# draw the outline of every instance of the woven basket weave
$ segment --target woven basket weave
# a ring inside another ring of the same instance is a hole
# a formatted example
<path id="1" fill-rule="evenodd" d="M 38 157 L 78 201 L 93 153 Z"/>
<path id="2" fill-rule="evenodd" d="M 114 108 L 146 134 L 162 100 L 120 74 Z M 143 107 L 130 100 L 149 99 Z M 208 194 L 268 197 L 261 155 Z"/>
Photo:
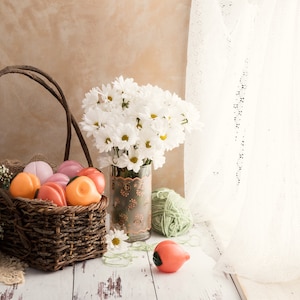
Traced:
<path id="1" fill-rule="evenodd" d="M 12 198 L 8 191 L 0 188 L 0 250 L 23 260 L 31 267 L 46 271 L 55 271 L 77 262 L 102 256 L 106 250 L 105 234 L 106 234 L 105 222 L 108 203 L 107 197 L 103 196 L 99 203 L 86 206 L 72 206 L 58 207 L 50 202 L 36 199 Z M 37 82 L 49 91 L 65 110 L 67 123 L 67 134 L 64 160 L 69 159 L 71 137 L 73 127 L 79 140 L 89 166 L 93 166 L 88 149 L 80 131 L 79 127 L 69 108 L 64 95 L 58 84 L 48 75 L 42 71 L 31 66 L 10 66 L 0 70 L 0 76 L 11 73 L 16 73 L 24 75 Z M 18 170 L 17 163 L 13 161 L 14 170 Z"/>

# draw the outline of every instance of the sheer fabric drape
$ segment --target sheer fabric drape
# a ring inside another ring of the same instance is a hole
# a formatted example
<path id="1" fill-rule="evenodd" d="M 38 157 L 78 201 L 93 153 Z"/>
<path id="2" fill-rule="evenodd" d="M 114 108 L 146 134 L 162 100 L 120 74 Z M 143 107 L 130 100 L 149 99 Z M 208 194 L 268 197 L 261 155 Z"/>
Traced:
<path id="1" fill-rule="evenodd" d="M 292 280 L 300 277 L 300 66 L 300 1 L 296 0 L 234 0 L 230 1 L 212 0 L 192 0 L 190 20 L 186 82 L 186 100 L 194 103 L 199 108 L 204 126 L 202 132 L 194 132 L 187 140 L 185 146 L 185 184 L 186 196 L 194 213 L 195 221 L 211 221 L 224 247 L 224 251 L 215 268 L 266 283 Z"/>

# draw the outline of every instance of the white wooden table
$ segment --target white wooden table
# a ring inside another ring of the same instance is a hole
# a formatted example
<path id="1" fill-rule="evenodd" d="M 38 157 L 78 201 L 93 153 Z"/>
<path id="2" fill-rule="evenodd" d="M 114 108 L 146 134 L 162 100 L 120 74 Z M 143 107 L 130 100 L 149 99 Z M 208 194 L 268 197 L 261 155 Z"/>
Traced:
<path id="1" fill-rule="evenodd" d="M 28 268 L 25 275 L 25 283 L 12 286 L 0 284 L 0 300 L 51 300 L 116 299 L 167 300 L 165 299 L 180 300 L 196 299 L 207 300 L 240 300 L 241 298 L 231 277 L 224 274 L 215 272 L 213 268 L 215 263 L 213 259 L 204 253 L 202 245 L 205 240 L 200 241 L 200 245 L 188 245 L 183 242 L 182 247 L 190 254 L 190 258 L 176 273 L 168 274 L 159 272 L 152 260 L 153 251 L 133 251 L 134 258 L 131 264 L 125 267 L 108 266 L 101 258 L 86 261 L 53 273 L 44 272 Z M 166 239 L 153 234 L 146 243 L 154 244 Z"/>

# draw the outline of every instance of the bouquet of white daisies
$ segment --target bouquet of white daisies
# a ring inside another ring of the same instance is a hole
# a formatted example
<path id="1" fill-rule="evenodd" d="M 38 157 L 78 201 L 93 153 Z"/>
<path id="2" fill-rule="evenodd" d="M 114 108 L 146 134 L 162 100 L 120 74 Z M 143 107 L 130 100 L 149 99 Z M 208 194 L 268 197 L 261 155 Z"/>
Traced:
<path id="1" fill-rule="evenodd" d="M 152 164 L 154 169 L 162 167 L 165 162 L 165 152 L 173 149 L 184 143 L 186 134 L 192 130 L 202 127 L 199 121 L 199 114 L 195 106 L 190 103 L 183 100 L 175 94 L 156 86 L 148 85 L 139 86 L 132 78 L 125 78 L 121 77 L 115 79 L 111 84 L 103 85 L 101 89 L 98 87 L 93 88 L 85 95 L 82 104 L 84 110 L 83 119 L 80 123 L 82 128 L 93 141 L 100 154 L 98 158 L 100 169 L 110 165 L 138 172 L 142 165 Z"/>

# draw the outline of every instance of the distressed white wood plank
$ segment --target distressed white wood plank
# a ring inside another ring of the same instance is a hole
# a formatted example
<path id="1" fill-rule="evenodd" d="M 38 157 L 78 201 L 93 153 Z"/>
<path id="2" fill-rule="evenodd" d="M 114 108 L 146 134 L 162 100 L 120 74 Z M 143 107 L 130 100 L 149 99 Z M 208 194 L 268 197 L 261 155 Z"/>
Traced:
<path id="1" fill-rule="evenodd" d="M 126 267 L 112 267 L 104 264 L 101 258 L 90 260 L 82 263 L 78 263 L 73 267 L 68 267 L 63 270 L 51 273 L 42 272 L 31 269 L 26 269 L 25 284 L 18 285 L 11 287 L 0 284 L 0 300 L 33 300 L 37 299 L 48 300 L 62 299 L 66 300 L 103 299 L 143 299 L 156 300 L 175 299 L 228 300 L 236 300 L 240 299 L 231 278 L 226 276 L 222 273 L 212 271 L 216 261 L 207 254 L 209 252 L 212 257 L 219 254 L 215 242 L 211 240 L 211 233 L 206 226 L 193 228 L 194 232 L 190 232 L 188 237 L 178 238 L 188 240 L 195 234 L 201 237 L 201 242 L 193 246 L 181 245 L 190 253 L 191 259 L 184 264 L 178 272 L 171 274 L 160 273 L 153 263 L 153 252 L 135 251 L 135 257 L 130 265 Z M 153 234 L 147 243 L 154 246 L 159 242 L 167 238 Z M 173 239 L 179 243 L 178 239 Z"/>
<path id="2" fill-rule="evenodd" d="M 0 284 L 0 300 L 63 300 L 72 299 L 73 277 L 73 267 L 71 266 L 56 272 L 44 272 L 29 268 L 26 269 L 25 279 L 25 283 L 11 286 Z"/>
<path id="3" fill-rule="evenodd" d="M 142 251 L 138 251 L 134 253 L 136 256 L 131 264 L 125 267 L 115 267 L 109 266 L 103 263 L 102 259 L 96 259 L 77 264 L 75 268 L 74 283 L 74 300 L 95 299 L 133 299 L 149 299 L 154 300 L 156 299 L 155 290 L 153 284 L 147 253 Z"/>
<path id="4" fill-rule="evenodd" d="M 161 241 L 166 239 L 173 240 L 178 243 L 190 254 L 190 258 L 176 273 L 168 274 L 162 273 L 158 271 L 153 262 L 152 254 L 149 253 L 149 258 L 151 265 L 155 285 L 158 298 L 163 300 L 172 297 L 173 300 L 179 299 L 192 300 L 196 299 L 205 300 L 240 300 L 241 298 L 237 289 L 231 277 L 221 272 L 214 271 L 216 260 L 220 255 L 220 249 L 218 249 L 218 244 L 209 225 L 204 223 L 194 225 L 188 234 L 182 237 L 170 238 L 162 237 L 154 233 L 149 242 L 156 244 Z"/>
<path id="5" fill-rule="evenodd" d="M 190 260 L 185 263 L 176 273 L 171 273 L 171 274 L 159 272 L 157 268 L 152 263 L 152 270 L 158 299 L 171 299 L 175 300 L 183 299 L 187 300 L 189 299 L 193 300 L 197 299 L 206 300 L 240 300 L 239 295 L 230 277 L 226 277 L 223 273 L 213 271 L 215 261 L 204 253 L 199 247 L 188 247 L 184 246 L 183 248 L 190 254 Z"/>
<path id="6" fill-rule="evenodd" d="M 243 291 L 247 300 L 264 300 L 268 299 L 277 300 L 300 300 L 300 280 L 289 282 L 283 283 L 265 284 L 252 281 L 241 277 L 237 277 Z"/>

